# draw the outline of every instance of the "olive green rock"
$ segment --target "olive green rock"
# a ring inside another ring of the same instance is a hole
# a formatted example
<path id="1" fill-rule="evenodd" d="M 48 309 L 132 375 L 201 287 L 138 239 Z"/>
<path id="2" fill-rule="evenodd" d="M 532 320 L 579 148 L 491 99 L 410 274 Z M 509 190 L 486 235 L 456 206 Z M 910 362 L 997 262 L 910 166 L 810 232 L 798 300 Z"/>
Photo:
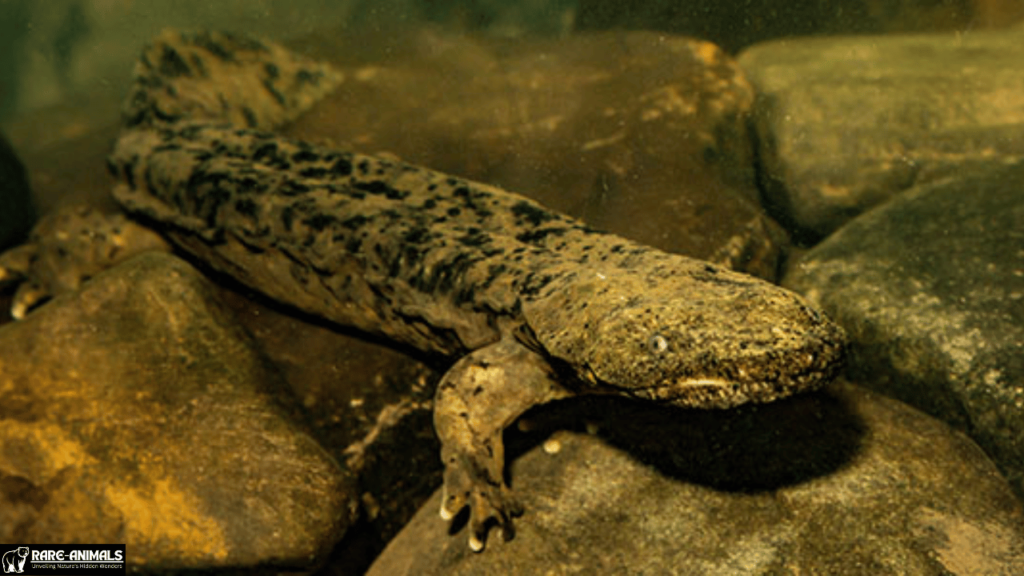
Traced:
<path id="1" fill-rule="evenodd" d="M 996 166 L 1024 157 L 1024 91 L 1020 88 L 1024 67 L 1024 30 L 1011 31 L 781 40 L 752 47 L 737 58 L 759 95 L 754 110 L 763 191 L 778 218 L 799 230 L 804 240 L 818 240 L 863 211 L 911 187 L 983 166 Z"/>
<path id="2" fill-rule="evenodd" d="M 969 433 L 992 457 L 1024 497 L 1024 252 L 1024 162 L 951 178 L 913 189 L 854 220 L 806 254 L 791 269 L 784 284 L 806 295 L 844 327 L 850 338 L 848 375 L 859 382 L 909 403 Z"/>

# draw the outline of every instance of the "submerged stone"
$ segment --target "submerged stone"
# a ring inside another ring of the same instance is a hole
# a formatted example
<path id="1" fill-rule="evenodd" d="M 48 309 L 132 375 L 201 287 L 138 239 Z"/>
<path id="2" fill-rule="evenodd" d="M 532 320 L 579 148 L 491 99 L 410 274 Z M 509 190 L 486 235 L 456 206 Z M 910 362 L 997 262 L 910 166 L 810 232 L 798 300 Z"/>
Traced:
<path id="1" fill-rule="evenodd" d="M 856 215 L 908 189 L 982 166 L 997 166 L 1024 157 L 1024 94 L 1019 87 L 1024 68 L 1024 30 L 998 32 L 829 38 L 778 41 L 754 46 L 737 59 L 759 94 L 754 113 L 763 190 L 778 219 L 800 231 L 803 240 L 818 240 Z"/>
<path id="2" fill-rule="evenodd" d="M 1015 574 L 1024 569 L 1024 510 L 991 462 L 968 437 L 902 403 L 850 385 L 838 385 L 821 392 L 747 410 L 703 412 L 660 409 L 601 399 L 578 415 L 596 435 L 561 430 L 525 454 L 512 467 L 512 483 L 528 511 L 517 521 L 515 538 L 506 542 L 492 536 L 484 553 L 475 554 L 436 517 L 440 499 L 435 495 L 388 547 L 369 572 L 370 576 L 512 574 L 890 574 L 924 575 Z"/>
<path id="3" fill-rule="evenodd" d="M 785 285 L 805 294 L 845 328 L 851 340 L 847 370 L 851 378 L 914 405 L 968 432 L 1003 469 L 1020 495 L 1024 495 L 1024 249 L 1021 227 L 1024 217 L 1024 162 L 963 176 L 957 176 L 914 189 L 857 218 L 801 258 L 786 277 Z"/>
<path id="4" fill-rule="evenodd" d="M 789 241 L 776 223 L 763 213 L 755 183 L 753 153 L 747 122 L 755 94 L 735 61 L 715 45 L 697 39 L 645 32 L 586 33 L 553 41 L 533 39 L 494 41 L 419 30 L 395 38 L 377 36 L 354 48 L 346 35 L 337 35 L 333 46 L 318 49 L 347 72 L 341 87 L 284 131 L 287 135 L 312 142 L 336 142 L 363 153 L 386 152 L 409 162 L 517 192 L 601 229 L 670 252 L 711 260 L 773 281 Z M 349 62 L 353 54 L 365 55 L 363 61 Z"/>
<path id="5" fill-rule="evenodd" d="M 147 569 L 212 569 L 220 567 L 311 568 L 321 561 L 355 517 L 350 480 L 298 422 L 295 411 L 283 399 L 282 384 L 244 332 L 212 296 L 207 281 L 176 257 L 150 252 L 97 276 L 80 291 L 61 296 L 19 322 L 0 327 L 0 524 L 0 540 L 7 542 L 125 542 L 130 566 Z"/>

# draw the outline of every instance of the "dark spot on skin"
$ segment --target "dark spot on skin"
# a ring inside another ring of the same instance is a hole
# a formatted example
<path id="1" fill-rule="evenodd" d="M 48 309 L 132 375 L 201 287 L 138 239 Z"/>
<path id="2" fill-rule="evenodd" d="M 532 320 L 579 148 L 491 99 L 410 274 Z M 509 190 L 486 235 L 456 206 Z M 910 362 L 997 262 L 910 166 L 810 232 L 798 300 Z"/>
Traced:
<path id="1" fill-rule="evenodd" d="M 465 273 L 474 263 L 474 261 L 471 256 L 465 253 L 459 253 L 445 265 L 438 265 L 437 277 L 434 284 L 437 290 L 443 292 L 450 292 L 454 286 L 457 279 L 462 277 Z"/>
<path id="2" fill-rule="evenodd" d="M 365 216 L 357 214 L 340 222 L 342 226 L 351 230 L 354 230 L 363 226 L 370 220 Z"/>
<path id="3" fill-rule="evenodd" d="M 187 126 L 178 131 L 178 135 L 182 138 L 188 140 L 199 140 L 203 133 L 203 126 Z"/>
<path id="4" fill-rule="evenodd" d="M 488 266 L 488 275 L 485 281 L 480 286 L 481 289 L 487 289 L 492 285 L 494 281 L 501 277 L 507 268 L 504 264 L 492 264 Z"/>
<path id="5" fill-rule="evenodd" d="M 197 216 L 203 217 L 208 227 L 212 229 L 217 228 L 218 216 L 221 206 L 228 202 L 231 197 L 231 193 L 226 189 L 219 187 L 213 187 L 200 196 L 200 208 L 195 209 Z"/>
<path id="6" fill-rule="evenodd" d="M 530 297 L 535 296 L 554 279 L 554 275 L 531 273 L 527 275 L 523 286 L 522 295 Z"/>
<path id="7" fill-rule="evenodd" d="M 199 76 L 205 78 L 209 76 L 208 71 L 204 63 L 202 58 L 197 54 L 193 54 L 189 56 L 189 61 L 192 68 L 197 74 Z"/>
<path id="8" fill-rule="evenodd" d="M 464 286 L 455 293 L 453 297 L 453 300 L 456 305 L 461 305 L 473 302 L 475 298 L 475 290 L 473 286 Z"/>
<path id="9" fill-rule="evenodd" d="M 567 232 L 565 228 L 546 228 L 540 229 L 532 230 L 518 234 L 515 238 L 521 242 L 530 243 L 530 244 L 540 242 L 550 235 L 561 236 Z"/>
<path id="10" fill-rule="evenodd" d="M 259 162 L 269 158 L 273 158 L 277 155 L 278 149 L 276 144 L 271 141 L 260 146 L 253 154 L 253 160 Z"/>
<path id="11" fill-rule="evenodd" d="M 278 189 L 279 193 L 285 196 L 295 196 L 307 193 L 312 189 L 309 186 L 293 180 L 286 180 Z"/>
<path id="12" fill-rule="evenodd" d="M 380 195 L 386 193 L 389 189 L 386 183 L 378 180 L 366 182 L 357 182 L 353 184 L 354 188 L 376 195 Z"/>
<path id="13" fill-rule="evenodd" d="M 311 167 L 302 170 L 298 173 L 301 177 L 313 179 L 321 179 L 327 175 L 329 171 L 325 168 L 319 167 Z"/>
<path id="14" fill-rule="evenodd" d="M 452 217 L 456 217 L 460 215 L 461 214 L 461 210 L 457 207 L 452 207 L 447 210 L 447 214 Z"/>
<path id="15" fill-rule="evenodd" d="M 181 146 L 175 143 L 168 142 L 153 148 L 152 151 L 154 153 L 158 153 L 168 151 L 176 151 L 181 149 Z"/>
<path id="16" fill-rule="evenodd" d="M 203 48 L 215 56 L 224 61 L 231 62 L 235 61 L 233 54 L 221 44 L 213 40 L 209 33 L 203 33 L 195 36 L 191 42 Z M 225 34 L 231 40 L 240 43 L 238 39 Z M 261 44 L 259 47 L 265 49 Z"/>
<path id="17" fill-rule="evenodd" d="M 258 124 L 258 119 L 256 115 L 252 109 L 246 106 L 242 106 L 242 112 L 244 117 L 247 124 L 250 128 L 255 128 Z"/>
<path id="18" fill-rule="evenodd" d="M 428 210 L 433 209 L 435 208 L 437 203 L 434 199 L 427 199 L 423 204 L 423 208 Z"/>
<path id="19" fill-rule="evenodd" d="M 353 184 L 354 188 L 376 195 L 382 195 L 391 200 L 402 200 L 409 196 L 409 192 L 397 190 L 391 187 L 384 182 L 379 180 L 375 180 L 367 182 L 357 182 Z"/>
<path id="20" fill-rule="evenodd" d="M 234 206 L 236 211 L 246 216 L 255 218 L 258 213 L 258 206 L 255 201 L 248 199 L 237 199 Z"/>
<path id="21" fill-rule="evenodd" d="M 404 248 L 403 253 L 403 257 L 407 266 L 415 266 L 421 259 L 424 253 L 424 252 L 411 245 Z"/>
<path id="22" fill-rule="evenodd" d="M 144 173 L 144 179 L 146 184 L 147 190 L 156 191 L 157 188 L 153 180 L 152 172 L 151 168 L 149 164 L 147 164 Z"/>
<path id="23" fill-rule="evenodd" d="M 479 228 L 470 228 L 465 235 L 458 237 L 457 240 L 465 246 L 474 247 L 479 247 L 491 241 L 490 236 L 484 233 Z"/>
<path id="24" fill-rule="evenodd" d="M 281 215 L 281 220 L 284 227 L 287 232 L 291 232 L 295 216 L 295 208 L 290 205 L 283 207 Z"/>
<path id="25" fill-rule="evenodd" d="M 266 250 L 259 246 L 251 244 L 246 242 L 242 242 L 243 247 L 251 254 L 262 254 L 266 252 Z"/>
<path id="26" fill-rule="evenodd" d="M 282 94 L 277 89 L 270 80 L 265 79 L 261 82 L 264 88 L 274 99 L 280 106 L 284 107 L 286 104 L 286 100 Z"/>
<path id="27" fill-rule="evenodd" d="M 160 56 L 159 73 L 170 78 L 175 78 L 183 76 L 191 76 L 192 72 L 184 58 L 175 50 L 165 45 Z"/>
<path id="28" fill-rule="evenodd" d="M 315 86 L 319 85 L 322 74 L 303 69 L 298 71 L 296 74 L 297 83 L 307 83 Z"/>
<path id="29" fill-rule="evenodd" d="M 323 230 L 334 223 L 338 222 L 337 218 L 329 214 L 316 214 L 302 221 L 303 223 L 318 232 Z"/>
<path id="30" fill-rule="evenodd" d="M 180 116 L 178 115 L 167 113 L 157 108 L 150 108 L 145 111 L 151 113 L 158 120 L 164 123 L 173 123 L 179 120 Z M 138 119 L 139 124 L 145 120 L 144 116 L 145 112 Z"/>
<path id="31" fill-rule="evenodd" d="M 335 175 L 341 177 L 349 176 L 352 171 L 352 164 L 348 158 L 341 158 L 331 166 L 330 170 Z"/>
<path id="32" fill-rule="evenodd" d="M 403 238 L 403 242 L 416 244 L 421 243 L 430 239 L 431 235 L 429 231 L 426 227 L 416 227 L 406 233 Z"/>
<path id="33" fill-rule="evenodd" d="M 255 178 L 250 176 L 240 178 L 237 182 L 237 191 L 243 194 L 250 194 L 259 191 L 260 187 L 259 181 Z"/>
<path id="34" fill-rule="evenodd" d="M 269 62 L 264 65 L 264 69 L 268 77 L 272 79 L 276 79 L 279 75 L 279 68 L 274 64 Z"/>
<path id="35" fill-rule="evenodd" d="M 537 226 L 548 221 L 555 219 L 555 216 L 537 206 L 525 201 L 520 201 L 512 206 L 511 210 L 513 214 L 519 218 L 525 219 L 530 225 Z"/>
<path id="36" fill-rule="evenodd" d="M 134 168 L 133 164 L 125 164 L 123 172 L 123 176 L 130 189 L 135 189 Z"/>
<path id="37" fill-rule="evenodd" d="M 298 163 L 305 163 L 314 162 L 320 159 L 320 156 L 312 150 L 303 149 L 298 152 L 292 155 L 292 161 Z"/>

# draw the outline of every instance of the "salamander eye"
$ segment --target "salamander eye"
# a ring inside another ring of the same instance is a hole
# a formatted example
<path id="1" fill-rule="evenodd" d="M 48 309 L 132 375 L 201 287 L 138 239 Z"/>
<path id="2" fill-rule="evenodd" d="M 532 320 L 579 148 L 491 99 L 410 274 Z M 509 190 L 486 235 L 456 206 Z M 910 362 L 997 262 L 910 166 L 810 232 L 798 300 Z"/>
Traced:
<path id="1" fill-rule="evenodd" d="M 660 334 L 655 334 L 648 340 L 648 347 L 650 351 L 657 354 L 664 353 L 668 348 L 668 340 Z"/>

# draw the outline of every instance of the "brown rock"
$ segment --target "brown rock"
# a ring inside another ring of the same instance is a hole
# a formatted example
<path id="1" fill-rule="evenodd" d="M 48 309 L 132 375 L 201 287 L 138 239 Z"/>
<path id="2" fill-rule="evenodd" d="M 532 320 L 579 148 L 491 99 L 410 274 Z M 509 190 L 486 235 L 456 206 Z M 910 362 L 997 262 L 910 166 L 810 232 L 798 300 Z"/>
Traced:
<path id="1" fill-rule="evenodd" d="M 586 416 L 600 431 L 597 436 L 561 431 L 517 460 L 512 471 L 513 486 L 529 511 L 518 519 L 516 537 L 507 543 L 493 537 L 483 553 L 475 554 L 467 547 L 465 529 L 452 535 L 437 515 L 437 494 L 389 546 L 368 573 L 372 576 L 482 574 L 895 574 L 918 575 L 1017 574 L 1024 569 L 1024 510 L 995 468 L 969 439 L 906 405 L 846 384 L 825 391 L 750 410 L 684 413 L 610 401 L 602 409 L 596 401 Z"/>
<path id="2" fill-rule="evenodd" d="M 311 567 L 322 560 L 355 516 L 348 478 L 295 419 L 296 411 L 283 402 L 283 386 L 230 315 L 212 298 L 208 283 L 178 258 L 150 252 L 96 277 L 81 290 L 53 300 L 23 321 L 0 327 L 0 540 L 8 542 L 126 542 L 131 566 L 148 569 L 206 569 L 220 567 Z"/>
<path id="3" fill-rule="evenodd" d="M 553 41 L 486 41 L 422 31 L 374 40 L 387 49 L 358 44 L 359 54 L 381 54 L 378 60 L 351 62 L 352 44 L 313 42 L 317 54 L 346 66 L 346 80 L 335 93 L 288 129 L 288 136 L 368 153 L 389 152 L 407 161 L 519 192 L 599 228 L 669 251 L 712 260 L 774 280 L 786 238 L 777 225 L 762 213 L 754 180 L 752 147 L 746 125 L 754 94 L 735 63 L 712 44 L 689 39 L 642 32 L 586 34 Z"/>
<path id="4" fill-rule="evenodd" d="M 385 345 L 295 312 L 242 289 L 245 293 L 222 290 L 221 295 L 242 325 L 252 333 L 259 347 L 281 373 L 294 395 L 301 401 L 317 439 L 355 478 L 365 523 L 363 535 L 380 547 L 406 523 L 418 508 L 441 483 L 440 445 L 433 429 L 433 396 L 439 374 L 422 362 Z"/>

